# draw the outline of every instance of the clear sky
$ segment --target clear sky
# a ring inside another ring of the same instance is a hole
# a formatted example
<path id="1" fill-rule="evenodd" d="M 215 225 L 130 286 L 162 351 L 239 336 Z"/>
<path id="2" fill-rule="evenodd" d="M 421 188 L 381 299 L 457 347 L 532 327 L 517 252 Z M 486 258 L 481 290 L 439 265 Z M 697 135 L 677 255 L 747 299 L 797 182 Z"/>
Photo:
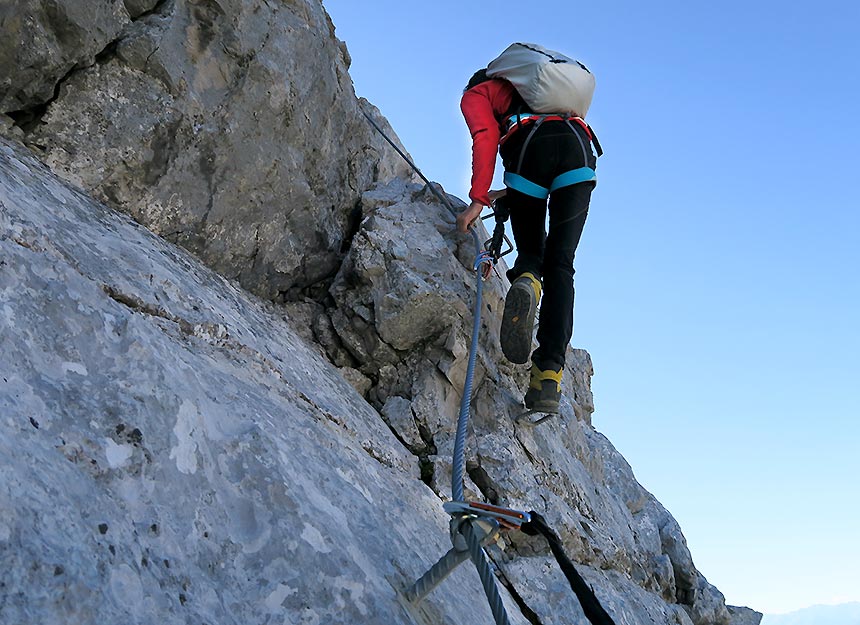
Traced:
<path id="1" fill-rule="evenodd" d="M 639 479 L 680 521 L 698 568 L 726 595 L 727 602 L 777 614 L 816 604 L 860 600 L 860 279 L 860 3 L 848 0 L 801 3 L 768 1 L 580 3 L 444 0 L 430 2 L 323 0 L 341 38 L 348 43 L 356 92 L 381 108 L 425 175 L 465 199 L 470 172 L 469 136 L 459 111 L 459 98 L 466 80 L 514 41 L 535 42 L 582 60 L 596 74 L 597 87 L 588 118 L 606 150 L 598 165 L 598 182 L 577 260 L 574 346 L 588 349 L 594 361 L 595 424 L 627 458 Z"/>

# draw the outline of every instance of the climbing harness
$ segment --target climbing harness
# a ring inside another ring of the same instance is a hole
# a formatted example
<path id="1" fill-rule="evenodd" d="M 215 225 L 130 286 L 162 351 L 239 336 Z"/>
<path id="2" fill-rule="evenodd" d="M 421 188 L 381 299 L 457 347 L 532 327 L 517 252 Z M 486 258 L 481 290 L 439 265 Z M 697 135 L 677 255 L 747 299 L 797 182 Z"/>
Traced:
<path id="1" fill-rule="evenodd" d="M 471 559 L 476 567 L 496 625 L 510 625 L 485 547 L 498 539 L 501 531 L 519 529 L 532 535 L 540 532 L 549 542 L 551 548 L 592 625 L 615 625 L 611 618 L 605 613 L 591 590 L 576 572 L 571 561 L 565 556 L 558 537 L 538 513 L 521 511 L 499 507 L 480 502 L 464 501 L 465 461 L 465 447 L 481 319 L 482 296 L 485 267 L 492 268 L 502 255 L 502 241 L 506 240 L 503 228 L 506 207 L 496 201 L 496 207 L 500 211 L 493 237 L 483 247 L 474 228 L 469 229 L 477 252 L 473 268 L 478 275 L 473 318 L 472 338 L 456 431 L 452 465 L 452 501 L 443 504 L 443 509 L 452 516 L 449 526 L 453 547 L 404 593 L 412 604 L 421 600 L 467 559 Z M 457 214 L 451 204 L 367 113 L 361 110 L 370 123 L 420 177 L 440 201 L 453 215 Z M 586 604 L 592 598 L 598 612 L 589 604 L 590 611 L 586 611 Z M 605 618 L 594 620 L 590 614 L 600 617 L 600 611 Z"/>
<path id="2" fill-rule="evenodd" d="M 532 113 L 519 113 L 509 117 L 507 121 L 507 132 L 500 143 L 506 141 L 511 135 L 527 125 L 532 126 L 521 147 L 519 157 L 515 171 L 505 171 L 504 182 L 506 186 L 534 198 L 545 199 L 555 190 L 584 182 L 597 181 L 596 173 L 593 168 L 585 166 L 564 172 L 555 177 L 547 188 L 535 183 L 520 175 L 527 148 L 539 127 L 546 121 L 563 121 L 578 139 L 583 155 L 583 162 L 588 162 L 588 151 L 585 142 L 575 128 L 574 123 L 580 126 L 585 132 L 590 143 L 594 145 L 597 158 L 603 154 L 600 144 L 590 126 L 579 117 L 553 114 L 547 115 L 540 115 Z"/>

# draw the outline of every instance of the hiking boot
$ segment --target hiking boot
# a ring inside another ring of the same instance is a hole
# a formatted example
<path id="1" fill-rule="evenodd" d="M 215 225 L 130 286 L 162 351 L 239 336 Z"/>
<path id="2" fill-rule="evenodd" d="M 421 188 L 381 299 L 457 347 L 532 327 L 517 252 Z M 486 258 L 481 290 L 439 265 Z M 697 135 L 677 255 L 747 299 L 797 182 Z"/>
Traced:
<path id="1" fill-rule="evenodd" d="M 531 371 L 530 383 L 524 399 L 526 408 L 535 412 L 558 413 L 561 394 L 561 388 L 562 370 L 542 370 L 533 364 Z"/>
<path id="2" fill-rule="evenodd" d="M 522 364 L 527 363 L 531 352 L 534 321 L 538 303 L 540 299 L 542 286 L 540 281 L 533 273 L 527 272 L 517 278 L 510 287 L 505 300 L 505 304 L 500 333 L 500 341 L 502 350 L 507 359 L 513 363 Z"/>

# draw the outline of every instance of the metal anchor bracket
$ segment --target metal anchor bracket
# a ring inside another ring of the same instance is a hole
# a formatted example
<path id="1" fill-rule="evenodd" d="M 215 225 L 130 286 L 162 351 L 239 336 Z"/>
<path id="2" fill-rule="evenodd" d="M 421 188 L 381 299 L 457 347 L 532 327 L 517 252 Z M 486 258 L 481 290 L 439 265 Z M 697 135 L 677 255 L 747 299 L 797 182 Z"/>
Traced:
<path id="1" fill-rule="evenodd" d="M 408 601 L 415 603 L 420 601 L 443 581 L 461 564 L 471 557 L 469 544 L 464 533 L 464 524 L 469 524 L 482 546 L 490 544 L 498 538 L 500 530 L 500 525 L 496 520 L 469 516 L 461 516 L 451 520 L 450 524 L 453 547 L 404 593 Z"/>

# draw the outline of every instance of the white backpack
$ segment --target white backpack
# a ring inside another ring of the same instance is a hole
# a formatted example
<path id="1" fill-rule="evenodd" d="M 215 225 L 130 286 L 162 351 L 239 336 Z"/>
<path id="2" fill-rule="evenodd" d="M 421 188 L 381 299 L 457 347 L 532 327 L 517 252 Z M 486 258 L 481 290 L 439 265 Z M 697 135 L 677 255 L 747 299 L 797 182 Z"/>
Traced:
<path id="1" fill-rule="evenodd" d="M 510 46 L 487 66 L 487 75 L 492 78 L 503 78 L 510 81 L 534 113 L 564 113 L 584 118 L 591 103 L 595 86 L 595 78 L 584 64 L 559 53 L 535 44 L 525 43 L 515 43 Z"/>

